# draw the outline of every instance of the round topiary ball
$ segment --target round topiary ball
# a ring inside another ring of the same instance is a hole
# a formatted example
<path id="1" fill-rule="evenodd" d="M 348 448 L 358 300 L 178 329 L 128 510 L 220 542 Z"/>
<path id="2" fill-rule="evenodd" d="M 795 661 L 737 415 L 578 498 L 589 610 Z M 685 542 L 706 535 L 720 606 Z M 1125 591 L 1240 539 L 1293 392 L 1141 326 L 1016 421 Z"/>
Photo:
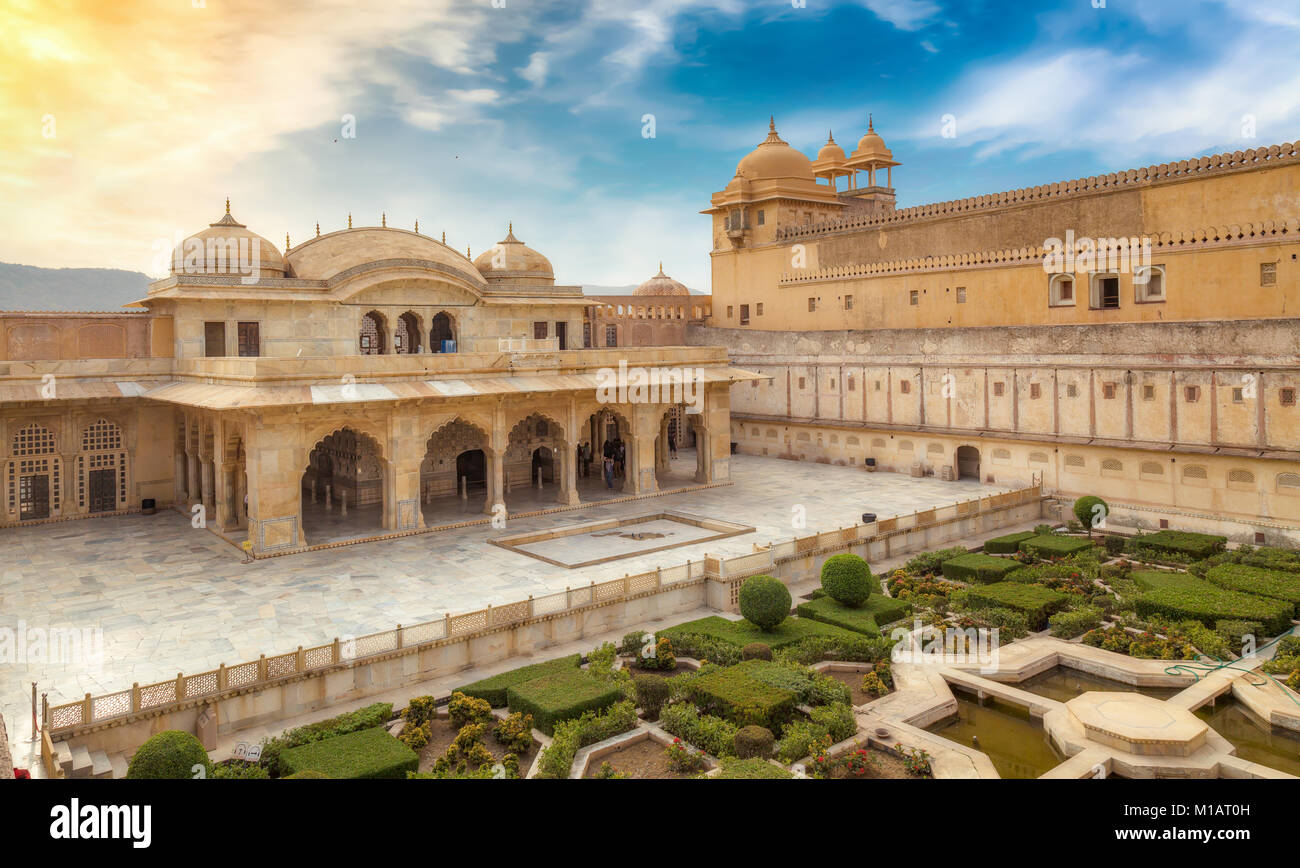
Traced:
<path id="1" fill-rule="evenodd" d="M 1095 526 L 1094 522 L 1099 518 L 1104 519 L 1109 513 L 1109 508 L 1107 503 L 1099 497 L 1089 495 L 1077 499 L 1073 506 L 1073 512 L 1076 518 L 1090 534 Z"/>
<path id="2" fill-rule="evenodd" d="M 738 730 L 733 739 L 733 744 L 737 757 L 741 759 L 754 758 L 766 758 L 771 756 L 775 741 L 773 733 L 766 728 L 755 725 L 747 725 Z"/>
<path id="3" fill-rule="evenodd" d="M 210 778 L 213 774 L 212 764 L 205 749 L 193 734 L 177 730 L 168 730 L 149 738 L 136 752 L 129 763 L 127 779 L 192 779 L 198 777 Z M 201 767 L 201 773 L 196 767 Z"/>
<path id="4" fill-rule="evenodd" d="M 761 574 L 746 578 L 739 591 L 739 607 L 744 618 L 763 630 L 770 630 L 781 624 L 789 615 L 792 604 L 792 599 L 788 589 L 781 581 L 769 575 Z"/>
<path id="5" fill-rule="evenodd" d="M 832 556 L 825 561 L 821 571 L 821 582 L 823 590 L 833 599 L 842 605 L 852 608 L 860 607 L 866 602 L 872 592 L 874 580 L 868 564 L 859 556 L 849 553 L 843 553 Z"/>
<path id="6" fill-rule="evenodd" d="M 753 642 L 745 645 L 741 650 L 741 660 L 747 660 L 756 659 L 769 661 L 773 660 L 773 654 L 770 646 L 764 643 L 758 642 Z"/>

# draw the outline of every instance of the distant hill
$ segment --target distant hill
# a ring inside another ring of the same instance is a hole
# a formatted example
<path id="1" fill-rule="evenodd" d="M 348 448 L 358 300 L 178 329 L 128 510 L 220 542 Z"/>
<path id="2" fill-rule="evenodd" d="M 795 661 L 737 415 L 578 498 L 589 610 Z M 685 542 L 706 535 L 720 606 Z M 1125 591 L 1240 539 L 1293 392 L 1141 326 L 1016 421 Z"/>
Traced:
<path id="1" fill-rule="evenodd" d="M 114 269 L 92 268 L 46 268 L 0 262 L 0 310 L 81 311 L 117 311 L 124 304 L 144 297 L 151 279 L 143 273 Z"/>

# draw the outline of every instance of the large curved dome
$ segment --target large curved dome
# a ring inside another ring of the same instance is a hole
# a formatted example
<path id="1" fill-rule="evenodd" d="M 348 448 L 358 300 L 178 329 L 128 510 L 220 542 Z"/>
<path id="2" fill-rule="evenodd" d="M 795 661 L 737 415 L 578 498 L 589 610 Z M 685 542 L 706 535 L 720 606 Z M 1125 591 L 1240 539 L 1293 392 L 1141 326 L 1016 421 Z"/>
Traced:
<path id="1" fill-rule="evenodd" d="M 633 295 L 638 296 L 690 296 L 689 289 L 683 284 L 667 276 L 664 272 L 661 261 L 658 274 L 641 284 L 634 290 Z"/>
<path id="2" fill-rule="evenodd" d="M 803 153 L 792 147 L 778 136 L 772 119 L 769 126 L 769 133 L 766 139 L 740 161 L 737 167 L 737 174 L 748 180 L 791 178 L 814 181 L 811 163 Z"/>
<path id="3" fill-rule="evenodd" d="M 224 276 L 248 276 L 240 270 L 251 266 L 256 268 L 259 277 L 280 278 L 284 276 L 285 265 L 281 253 L 270 241 L 250 231 L 232 216 L 228 200 L 225 215 L 205 229 L 187 238 L 174 250 L 170 267 L 172 274 Z"/>
<path id="4" fill-rule="evenodd" d="M 514 237 L 512 224 L 506 238 L 482 253 L 474 261 L 475 268 L 490 282 L 500 282 L 554 285 L 554 274 L 552 266 L 547 258 Z"/>
<path id="5" fill-rule="evenodd" d="M 383 227 L 367 227 L 342 230 L 313 238 L 289 251 L 286 261 L 294 277 L 306 279 L 328 280 L 349 269 L 370 263 L 388 260 L 420 260 L 444 266 L 471 283 L 481 285 L 481 278 L 474 270 L 467 258 L 430 237 L 407 230 Z"/>

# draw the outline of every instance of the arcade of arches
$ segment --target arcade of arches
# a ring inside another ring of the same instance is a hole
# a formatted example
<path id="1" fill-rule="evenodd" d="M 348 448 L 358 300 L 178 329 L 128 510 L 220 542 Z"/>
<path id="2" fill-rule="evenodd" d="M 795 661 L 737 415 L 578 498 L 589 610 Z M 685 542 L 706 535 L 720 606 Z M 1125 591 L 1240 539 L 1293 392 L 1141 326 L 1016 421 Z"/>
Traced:
<path id="1" fill-rule="evenodd" d="M 457 351 L 455 323 L 451 315 L 443 310 L 433 316 L 426 332 L 420 316 L 410 310 L 397 317 L 391 325 L 382 313 L 372 310 L 362 315 L 358 335 L 358 351 L 362 355 L 410 354 L 433 353 L 453 353 Z"/>

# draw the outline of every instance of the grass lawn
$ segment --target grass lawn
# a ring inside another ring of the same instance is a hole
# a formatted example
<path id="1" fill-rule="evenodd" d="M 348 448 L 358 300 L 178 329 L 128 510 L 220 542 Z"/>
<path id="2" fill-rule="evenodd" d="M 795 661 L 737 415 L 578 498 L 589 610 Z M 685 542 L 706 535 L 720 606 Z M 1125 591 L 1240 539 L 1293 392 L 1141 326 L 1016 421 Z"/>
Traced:
<path id="1" fill-rule="evenodd" d="M 859 634 L 828 624 L 805 618 L 788 618 L 773 630 L 765 631 L 747 621 L 733 621 L 717 616 L 710 616 L 658 631 L 657 635 L 670 637 L 681 634 L 698 634 L 742 648 L 747 644 L 758 642 L 766 644 L 774 650 L 797 642 L 810 636 L 855 636 Z"/>
<path id="2" fill-rule="evenodd" d="M 580 716 L 588 710 L 598 711 L 613 704 L 623 697 L 622 692 L 610 683 L 601 681 L 581 669 L 562 669 L 508 688 L 508 710 L 533 715 L 534 727 L 551 736 L 557 723 Z"/>
<path id="3" fill-rule="evenodd" d="M 581 655 L 574 654 L 541 663 L 524 666 L 477 681 L 456 689 L 467 695 L 485 699 L 494 707 L 505 707 L 508 702 L 507 694 L 508 688 L 558 671 L 577 670 L 581 664 Z"/>
<path id="4" fill-rule="evenodd" d="M 279 758 L 286 775 L 311 770 L 333 779 L 405 779 L 407 771 L 417 771 L 419 759 L 416 753 L 380 726 L 284 750 Z"/>

